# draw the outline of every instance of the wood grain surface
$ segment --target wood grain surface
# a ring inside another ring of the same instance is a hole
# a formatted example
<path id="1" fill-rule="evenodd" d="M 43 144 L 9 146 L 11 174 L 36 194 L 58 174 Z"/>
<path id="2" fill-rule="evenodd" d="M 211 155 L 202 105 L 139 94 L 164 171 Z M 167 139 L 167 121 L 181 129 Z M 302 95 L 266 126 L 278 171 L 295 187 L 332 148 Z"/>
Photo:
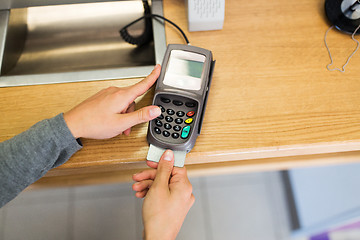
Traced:
<path id="1" fill-rule="evenodd" d="M 332 163 L 360 160 L 360 115 L 360 84 L 358 67 L 360 63 L 360 54 L 355 54 L 348 65 L 345 73 L 327 71 L 326 66 L 330 60 L 324 44 L 324 35 L 329 26 L 325 17 L 323 0 L 307 0 L 295 1 L 279 0 L 267 2 L 256 0 L 248 2 L 232 0 L 226 1 L 226 6 L 224 27 L 221 31 L 187 32 L 186 11 L 183 0 L 172 1 L 164 0 L 164 14 L 183 28 L 187 34 L 191 44 L 212 50 L 216 61 L 216 65 L 202 131 L 192 152 L 188 154 L 186 163 L 191 171 L 198 172 L 202 169 L 226 169 L 226 162 L 236 170 L 246 165 L 251 171 L 269 169 L 282 169 L 291 167 L 312 165 L 312 161 L 318 163 L 328 163 L 321 154 L 337 154 L 344 151 L 344 160 L 338 155 Z M 41 119 L 53 117 L 60 112 L 64 112 L 101 89 L 110 86 L 127 86 L 135 83 L 141 79 L 73 83 L 5 88 L 0 88 L 0 141 L 6 140 L 23 131 Z M 127 172 L 129 174 L 145 167 L 145 159 L 148 149 L 146 138 L 147 124 L 142 124 L 134 127 L 130 137 L 120 136 L 107 140 L 93 140 L 83 139 L 84 148 L 73 156 L 67 163 L 49 172 L 48 177 L 68 175 L 69 179 L 81 173 L 84 181 L 97 173 L 112 176 Z M 350 36 L 332 29 L 328 37 L 328 43 L 333 55 L 336 66 L 341 67 L 356 46 Z M 167 43 L 185 43 L 176 29 L 166 25 Z M 150 105 L 154 90 L 150 91 L 137 101 L 137 107 Z M 351 152 L 352 156 L 347 158 L 345 152 Z M 282 159 L 279 165 L 278 157 Z"/>

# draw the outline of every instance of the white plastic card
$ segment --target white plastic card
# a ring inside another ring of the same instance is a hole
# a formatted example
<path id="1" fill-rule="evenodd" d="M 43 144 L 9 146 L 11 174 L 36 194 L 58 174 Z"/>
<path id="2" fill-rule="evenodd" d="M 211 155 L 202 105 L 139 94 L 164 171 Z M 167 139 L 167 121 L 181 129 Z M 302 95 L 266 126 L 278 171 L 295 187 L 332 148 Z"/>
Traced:
<path id="1" fill-rule="evenodd" d="M 150 146 L 147 157 L 147 160 L 156 162 L 160 162 L 159 161 L 162 155 L 166 150 L 167 149 L 160 148 L 150 144 Z M 173 150 L 175 159 L 174 166 L 179 167 L 183 167 L 185 162 L 186 155 L 186 151 L 174 151 Z"/>

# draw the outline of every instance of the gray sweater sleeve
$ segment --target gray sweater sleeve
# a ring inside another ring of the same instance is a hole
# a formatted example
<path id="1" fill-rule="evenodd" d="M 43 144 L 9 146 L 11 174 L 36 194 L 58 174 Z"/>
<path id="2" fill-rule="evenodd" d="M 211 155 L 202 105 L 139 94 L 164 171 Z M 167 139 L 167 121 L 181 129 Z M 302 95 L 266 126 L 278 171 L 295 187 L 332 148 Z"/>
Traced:
<path id="1" fill-rule="evenodd" d="M 63 114 L 59 114 L 53 118 L 44 120 L 36 124 L 26 131 L 6 141 L 0 143 L 0 208 L 14 198 L 23 190 L 28 186 L 43 176 L 47 171 L 64 163 L 76 152 L 82 148 L 81 143 L 74 138 L 64 121 Z"/>

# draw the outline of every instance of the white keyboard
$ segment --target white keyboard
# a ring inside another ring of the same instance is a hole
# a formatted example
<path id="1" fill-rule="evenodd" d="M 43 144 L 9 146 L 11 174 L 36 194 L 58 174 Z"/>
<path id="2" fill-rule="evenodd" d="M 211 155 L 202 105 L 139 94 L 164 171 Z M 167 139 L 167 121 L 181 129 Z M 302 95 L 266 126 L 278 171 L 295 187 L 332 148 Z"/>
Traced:
<path id="1" fill-rule="evenodd" d="M 225 0 L 187 0 L 188 22 L 188 27 L 189 31 L 197 31 L 218 30 L 223 28 L 225 10 Z"/>

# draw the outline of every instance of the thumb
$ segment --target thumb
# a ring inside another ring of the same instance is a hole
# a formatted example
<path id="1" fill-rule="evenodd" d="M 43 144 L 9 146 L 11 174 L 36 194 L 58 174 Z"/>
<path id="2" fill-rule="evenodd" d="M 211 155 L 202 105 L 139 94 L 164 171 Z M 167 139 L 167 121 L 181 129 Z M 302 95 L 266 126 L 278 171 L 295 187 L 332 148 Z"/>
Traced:
<path id="1" fill-rule="evenodd" d="M 147 122 L 157 117 L 161 114 L 161 109 L 157 106 L 147 106 L 136 111 L 119 115 L 119 121 L 120 119 L 122 129 L 126 129 L 130 128 L 135 125 L 142 123 Z"/>
<path id="2" fill-rule="evenodd" d="M 173 169 L 174 159 L 174 153 L 170 150 L 166 150 L 161 157 L 158 165 L 157 170 L 156 176 L 154 180 L 154 185 L 162 185 L 168 187 L 170 177 Z"/>

